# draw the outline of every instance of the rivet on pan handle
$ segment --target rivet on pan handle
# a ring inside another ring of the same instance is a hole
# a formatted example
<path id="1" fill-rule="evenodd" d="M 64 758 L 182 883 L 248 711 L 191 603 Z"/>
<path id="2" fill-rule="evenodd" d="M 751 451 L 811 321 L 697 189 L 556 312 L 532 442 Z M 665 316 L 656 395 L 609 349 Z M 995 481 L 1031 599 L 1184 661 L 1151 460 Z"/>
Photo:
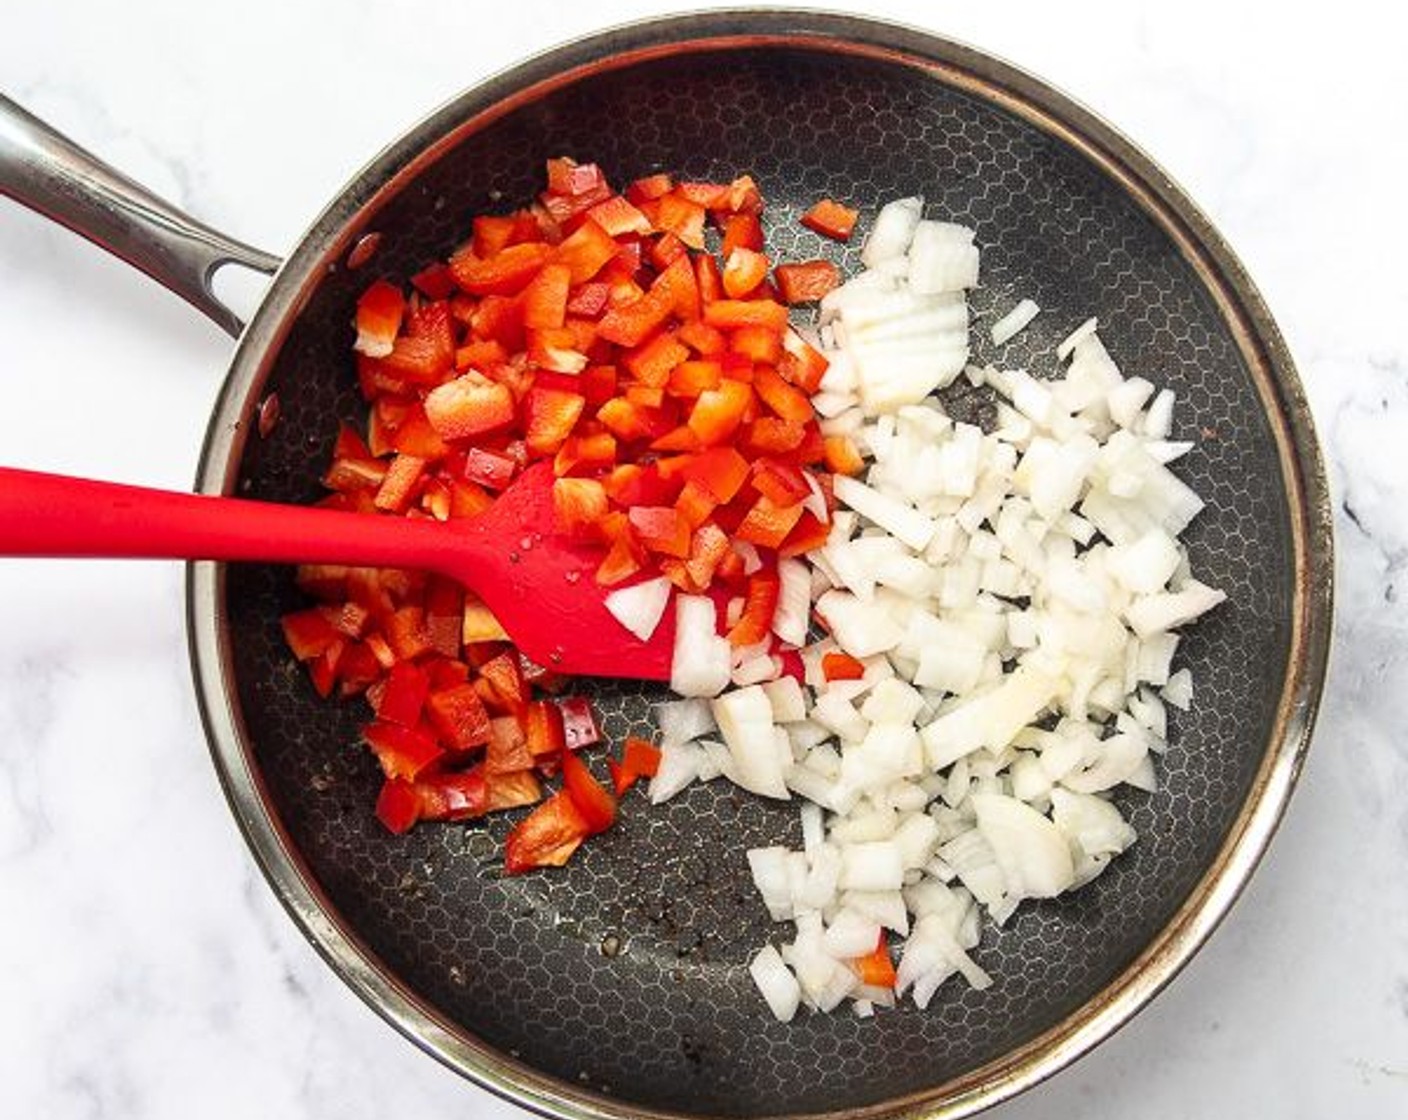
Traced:
<path id="1" fill-rule="evenodd" d="M 211 284 L 215 272 L 224 264 L 236 264 L 268 275 L 278 270 L 280 259 L 224 235 L 186 215 L 58 133 L 0 93 L 0 192 L 64 225 L 135 266 L 200 310 L 236 338 L 244 328 L 239 316 L 218 299 Z"/>

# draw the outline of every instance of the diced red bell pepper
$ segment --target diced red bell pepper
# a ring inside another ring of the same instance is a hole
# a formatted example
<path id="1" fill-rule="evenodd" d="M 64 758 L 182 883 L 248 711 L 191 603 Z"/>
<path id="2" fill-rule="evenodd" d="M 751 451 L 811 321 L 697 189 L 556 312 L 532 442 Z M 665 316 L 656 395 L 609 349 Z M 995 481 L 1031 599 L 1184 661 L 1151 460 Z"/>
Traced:
<path id="1" fill-rule="evenodd" d="M 415 789 L 419 802 L 419 819 L 434 821 L 457 821 L 481 816 L 488 811 L 489 793 L 485 774 L 482 766 L 477 765 L 467 770 L 438 773 L 423 776 L 415 782 Z"/>
<path id="2" fill-rule="evenodd" d="M 783 336 L 784 357 L 779 365 L 779 372 L 790 383 L 809 394 L 817 392 L 829 363 L 822 354 L 808 343 L 794 330 L 788 329 Z"/>
<path id="3" fill-rule="evenodd" d="M 585 436 L 570 436 L 559 450 L 554 461 L 555 474 L 563 476 L 578 468 L 589 471 L 613 465 L 616 459 L 617 444 L 615 437 L 608 432 L 596 432 Z"/>
<path id="4" fill-rule="evenodd" d="M 564 789 L 539 805 L 533 812 L 510 831 L 505 841 L 505 871 L 509 874 L 519 874 L 539 867 L 563 866 L 590 832 L 589 826 L 569 794 Z"/>
<path id="5" fill-rule="evenodd" d="M 617 811 L 616 799 L 594 777 L 584 761 L 575 753 L 565 752 L 561 760 L 564 788 L 571 798 L 587 825 L 589 832 L 593 834 L 606 830 L 614 823 Z"/>
<path id="6" fill-rule="evenodd" d="M 847 207 L 829 198 L 815 203 L 800 219 L 802 225 L 824 236 L 843 242 L 849 239 L 858 217 L 858 210 Z"/>
<path id="7" fill-rule="evenodd" d="M 790 305 L 819 301 L 840 284 L 839 268 L 831 262 L 824 260 L 814 260 L 806 262 L 781 264 L 774 269 L 774 275 L 783 301 Z"/>
<path id="8" fill-rule="evenodd" d="M 374 358 L 380 358 L 390 354 L 400 328 L 405 306 L 403 294 L 399 288 L 383 280 L 376 280 L 359 297 L 356 307 L 355 323 L 357 334 L 353 349 Z"/>
<path id="9" fill-rule="evenodd" d="M 572 285 L 583 284 L 597 276 L 607 264 L 619 254 L 620 246 L 612 236 L 597 223 L 589 218 L 552 250 L 550 258 L 553 262 L 567 267 Z"/>
<path id="10" fill-rule="evenodd" d="M 418 402 L 409 409 L 390 437 L 391 448 L 401 454 L 413 455 L 424 460 L 433 461 L 443 458 L 449 451 L 449 447 L 432 425 L 422 405 Z"/>
<path id="11" fill-rule="evenodd" d="M 861 472 L 864 466 L 864 461 L 854 443 L 848 436 L 839 435 L 824 437 L 825 461 L 828 468 L 837 474 L 853 476 Z"/>
<path id="12" fill-rule="evenodd" d="M 486 775 L 510 773 L 530 769 L 534 763 L 534 758 L 529 748 L 523 728 L 515 716 L 508 715 L 495 718 L 490 721 L 490 734 L 486 749 L 484 766 Z"/>
<path id="13" fill-rule="evenodd" d="M 386 777 L 414 780 L 419 773 L 440 759 L 444 752 L 431 735 L 421 727 L 407 727 L 379 719 L 362 728 L 362 734 L 377 757 Z"/>
<path id="14" fill-rule="evenodd" d="M 471 328 L 477 338 L 497 341 L 512 353 L 521 350 L 524 341 L 523 306 L 521 300 L 500 296 L 486 296 L 476 307 L 471 320 Z"/>
<path id="15" fill-rule="evenodd" d="M 318 607 L 284 614 L 280 620 L 285 640 L 297 660 L 309 661 L 321 655 L 329 648 L 342 641 L 343 637 Z"/>
<path id="16" fill-rule="evenodd" d="M 561 698 L 556 704 L 561 714 L 564 734 L 564 745 L 567 750 L 577 750 L 594 745 L 601 740 L 602 730 L 589 700 L 579 696 Z"/>
<path id="17" fill-rule="evenodd" d="M 546 160 L 548 193 L 569 197 L 579 197 L 596 192 L 607 185 L 606 178 L 599 165 L 592 163 L 581 164 L 569 157 L 557 157 Z"/>
<path id="18" fill-rule="evenodd" d="M 588 218 L 594 221 L 615 239 L 628 234 L 646 234 L 652 231 L 651 224 L 644 214 L 627 198 L 619 195 L 614 195 L 591 208 L 587 213 Z"/>
<path id="19" fill-rule="evenodd" d="M 529 329 L 561 328 L 564 324 L 572 273 L 566 264 L 550 263 L 543 266 L 524 289 L 522 294 L 524 326 Z"/>
<path id="20" fill-rule="evenodd" d="M 431 688 L 427 674 L 411 662 L 400 662 L 392 668 L 375 709 L 379 720 L 394 723 L 406 727 L 414 727 L 419 723 L 423 706 Z"/>
<path id="21" fill-rule="evenodd" d="M 696 250 L 705 249 L 704 230 L 706 214 L 705 208 L 682 193 L 677 189 L 655 201 L 655 223 L 657 227 L 674 233 L 689 247 Z"/>
<path id="22" fill-rule="evenodd" d="M 529 330 L 527 342 L 529 361 L 541 371 L 549 371 L 564 374 L 578 374 L 588 366 L 590 360 L 586 353 L 580 348 L 576 332 L 568 326 L 551 328 L 538 328 Z"/>
<path id="23" fill-rule="evenodd" d="M 761 251 L 764 245 L 764 236 L 760 221 L 756 213 L 734 213 L 723 219 L 720 255 L 724 260 L 728 260 L 731 253 L 739 248 Z"/>
<path id="24" fill-rule="evenodd" d="M 609 502 L 602 484 L 596 479 L 563 477 L 555 480 L 552 493 L 555 528 L 560 532 L 573 537 L 586 537 L 596 535 L 601 520 L 609 510 Z"/>
<path id="25" fill-rule="evenodd" d="M 748 577 L 747 591 L 743 613 L 727 635 L 728 640 L 735 648 L 754 645 L 764 640 L 770 633 L 780 591 L 780 578 L 775 570 L 764 568 Z"/>
<path id="26" fill-rule="evenodd" d="M 561 708 L 553 701 L 535 700 L 528 705 L 525 717 L 525 739 L 528 750 L 535 760 L 544 756 L 556 754 L 566 749 L 566 737 L 564 720 Z"/>
<path id="27" fill-rule="evenodd" d="M 578 393 L 539 388 L 535 385 L 527 394 L 523 406 L 527 449 L 534 454 L 544 456 L 554 454 L 570 434 L 585 408 L 585 398 Z"/>
<path id="28" fill-rule="evenodd" d="M 390 463 L 374 500 L 375 508 L 389 512 L 402 512 L 408 504 L 426 466 L 425 459 L 410 455 L 398 454 Z"/>
<path id="29" fill-rule="evenodd" d="M 714 358 L 723 353 L 728 345 L 723 332 L 697 319 L 681 326 L 675 336 L 683 342 L 702 358 Z"/>
<path id="30" fill-rule="evenodd" d="M 765 255 L 750 248 L 740 246 L 733 249 L 725 259 L 722 275 L 723 289 L 730 299 L 740 299 L 752 292 L 766 278 L 770 263 Z"/>
<path id="31" fill-rule="evenodd" d="M 742 435 L 742 440 L 745 450 L 756 456 L 781 455 L 794 451 L 800 447 L 807 433 L 803 424 L 771 416 L 762 416 L 748 425 Z"/>
<path id="32" fill-rule="evenodd" d="M 796 423 L 805 423 L 814 418 L 815 413 L 808 395 L 790 384 L 771 366 L 759 366 L 755 372 L 754 389 L 763 402 L 781 419 Z"/>
<path id="33" fill-rule="evenodd" d="M 680 558 L 688 557 L 691 531 L 689 524 L 674 507 L 634 506 L 628 512 L 631 526 L 640 542 L 650 551 Z"/>
<path id="34" fill-rule="evenodd" d="M 642 384 L 655 387 L 664 387 L 668 382 L 672 371 L 689 357 L 689 349 L 669 332 L 655 336 L 643 345 L 626 355 L 624 362 L 626 369 Z"/>
<path id="35" fill-rule="evenodd" d="M 395 611 L 385 622 L 385 638 L 397 660 L 411 660 L 431 650 L 432 642 L 425 620 L 423 607 L 419 605 L 408 605 Z"/>
<path id="36" fill-rule="evenodd" d="M 776 549 L 781 545 L 801 517 L 803 510 L 800 504 L 779 507 L 764 496 L 760 496 L 739 525 L 734 535 L 738 539 L 748 541 L 758 546 Z"/>
<path id="37" fill-rule="evenodd" d="M 721 445 L 736 431 L 755 399 L 751 386 L 738 381 L 722 380 L 718 388 L 701 392 L 691 411 L 687 423 L 705 446 Z"/>
<path id="38" fill-rule="evenodd" d="M 692 457 L 684 471 L 685 479 L 697 482 L 706 487 L 719 503 L 726 503 L 732 500 L 749 477 L 750 469 L 748 461 L 732 446 L 721 446 L 705 450 Z"/>
<path id="39" fill-rule="evenodd" d="M 515 715 L 523 711 L 530 699 L 529 688 L 524 678 L 518 659 L 509 653 L 504 653 L 479 667 L 480 679 L 489 685 L 495 698 L 503 710 Z"/>
<path id="40" fill-rule="evenodd" d="M 463 477 L 474 484 L 496 491 L 502 491 L 512 483 L 518 465 L 515 459 L 505 454 L 480 447 L 471 447 L 466 451 L 462 471 Z"/>
<path id="41" fill-rule="evenodd" d="M 844 680 L 858 680 L 864 676 L 865 667 L 857 658 L 843 652 L 827 652 L 822 659 L 822 674 L 827 681 Z"/>
<path id="42" fill-rule="evenodd" d="M 639 778 L 650 778 L 657 775 L 661 760 L 661 751 L 648 741 L 634 737 L 628 737 L 625 742 L 621 761 L 618 766 L 613 760 L 608 760 L 608 765 L 611 770 L 614 789 L 617 797 L 622 796 Z"/>
<path id="43" fill-rule="evenodd" d="M 467 751 L 487 743 L 490 731 L 490 719 L 482 701 L 473 686 L 467 682 L 432 691 L 426 699 L 426 711 L 431 724 L 445 744 L 452 750 Z"/>
<path id="44" fill-rule="evenodd" d="M 488 381 L 473 372 L 434 388 L 425 399 L 424 405 L 427 418 L 437 434 L 444 440 L 463 438 L 494 430 L 511 422 L 516 414 L 511 392 L 503 385 Z"/>
<path id="45" fill-rule="evenodd" d="M 542 786 L 535 774 L 530 769 L 516 772 L 500 774 L 484 774 L 487 790 L 486 812 L 493 812 L 535 804 L 542 799 Z"/>
<path id="46" fill-rule="evenodd" d="M 675 316 L 685 324 L 698 320 L 701 312 L 701 293 L 695 270 L 687 255 L 681 255 L 659 274 L 651 287 L 651 292 L 659 292 L 662 298 L 668 298 Z"/>
<path id="47" fill-rule="evenodd" d="M 416 824 L 420 816 L 420 798 L 413 784 L 403 779 L 387 778 L 383 783 L 376 802 L 375 811 L 377 817 L 388 830 L 397 835 L 403 834 Z"/>
<path id="48" fill-rule="evenodd" d="M 707 359 L 683 360 L 669 372 L 666 390 L 672 395 L 690 399 L 697 397 L 704 390 L 717 388 L 721 378 L 721 366 L 718 361 Z"/>
<path id="49" fill-rule="evenodd" d="M 728 330 L 751 326 L 765 327 L 780 333 L 787 328 L 787 310 L 784 305 L 768 299 L 741 300 L 735 299 L 717 299 L 703 307 L 703 317 L 705 322 L 718 328 Z"/>
<path id="50" fill-rule="evenodd" d="M 754 462 L 751 472 L 751 485 L 777 505 L 791 505 L 806 499 L 811 491 L 803 471 L 798 467 L 772 459 L 759 459 Z"/>
<path id="51" fill-rule="evenodd" d="M 428 581 L 425 598 L 425 620 L 434 651 L 446 658 L 459 658 L 461 648 L 464 593 L 459 584 L 452 580 L 441 577 L 433 576 Z"/>
<path id="52" fill-rule="evenodd" d="M 710 517 L 719 504 L 718 500 L 705 485 L 690 478 L 685 483 L 675 503 L 675 508 L 691 529 L 696 529 Z"/>
<path id="53" fill-rule="evenodd" d="M 435 263 L 418 272 L 411 277 L 411 284 L 424 295 L 433 300 L 447 299 L 453 294 L 455 287 L 453 276 L 444 264 Z"/>
<path id="54" fill-rule="evenodd" d="M 850 964 L 863 984 L 876 987 L 893 988 L 897 981 L 897 972 L 890 958 L 886 936 L 882 929 L 876 948 L 870 954 L 854 959 Z"/>
<path id="55" fill-rule="evenodd" d="M 340 459 L 334 459 L 321 481 L 324 486 L 338 493 L 347 494 L 362 490 L 377 490 L 384 480 L 388 469 L 387 463 L 374 459 Z"/>
<path id="56" fill-rule="evenodd" d="M 636 301 L 622 305 L 614 306 L 601 318 L 598 329 L 599 337 L 622 346 L 635 347 L 667 320 L 674 309 L 675 296 L 659 286 L 658 282 Z"/>
<path id="57" fill-rule="evenodd" d="M 703 254 L 695 257 L 693 262 L 697 289 L 701 304 L 706 305 L 722 298 L 723 292 L 721 272 L 716 261 L 711 255 Z"/>
<path id="58" fill-rule="evenodd" d="M 536 240 L 540 233 L 538 225 L 530 212 L 522 210 L 513 214 L 501 216 L 485 215 L 475 217 L 472 222 L 473 236 L 472 240 L 473 252 L 481 258 L 490 258 L 512 244 Z"/>
<path id="59" fill-rule="evenodd" d="M 611 287 L 603 281 L 590 281 L 580 286 L 569 298 L 566 309 L 567 314 L 592 318 L 598 317 L 606 307 Z"/>
<path id="60" fill-rule="evenodd" d="M 668 193 L 674 189 L 673 179 L 668 174 L 661 172 L 633 181 L 627 189 L 626 195 L 629 200 L 636 204 L 657 199 Z"/>
<path id="61" fill-rule="evenodd" d="M 460 289 L 475 295 L 516 295 L 553 256 L 553 247 L 544 242 L 536 241 L 510 245 L 488 258 L 482 258 L 471 252 L 462 251 L 449 258 L 448 267 Z"/>

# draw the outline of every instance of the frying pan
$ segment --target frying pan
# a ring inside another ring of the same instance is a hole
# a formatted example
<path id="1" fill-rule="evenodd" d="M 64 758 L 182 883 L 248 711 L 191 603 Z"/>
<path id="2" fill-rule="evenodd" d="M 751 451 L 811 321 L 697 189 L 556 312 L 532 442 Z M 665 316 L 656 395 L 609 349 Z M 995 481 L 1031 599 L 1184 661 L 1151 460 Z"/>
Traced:
<path id="1" fill-rule="evenodd" d="M 319 952 L 356 992 L 427 1053 L 527 1108 L 562 1116 L 967 1115 L 1039 1081 L 1111 1033 L 1169 981 L 1225 915 L 1271 838 L 1303 760 L 1325 670 L 1330 631 L 1332 543 L 1326 483 L 1304 397 L 1282 338 L 1242 267 L 1199 211 L 1145 155 L 1098 118 L 1036 79 L 968 47 L 893 25 L 819 13 L 752 11 L 678 17 L 613 30 L 542 54 L 455 98 L 386 148 L 333 200 L 282 264 L 172 210 L 5 102 L 0 120 L 0 188 L 125 256 L 240 337 L 200 458 L 199 490 L 286 501 L 312 501 L 339 422 L 363 419 L 349 355 L 355 297 L 375 275 L 400 281 L 465 238 L 470 217 L 530 200 L 549 155 L 600 161 L 614 183 L 664 168 L 696 180 L 753 173 L 768 199 L 769 245 L 782 257 L 827 256 L 854 268 L 857 250 L 819 242 L 794 220 L 809 203 L 827 195 L 864 206 L 922 192 L 930 213 L 974 226 L 985 252 L 983 281 L 971 299 L 980 325 L 1029 295 L 1045 310 L 1001 357 L 1039 371 L 1059 338 L 1091 313 L 1119 364 L 1178 392 L 1180 437 L 1196 441 L 1180 470 L 1208 504 L 1186 537 L 1196 571 L 1230 598 L 1182 643 L 1199 688 L 1193 711 L 1174 714 L 1158 792 L 1120 799 L 1141 840 L 1104 875 L 1072 897 L 1026 907 L 974 953 L 997 983 L 981 994 L 950 983 L 926 1013 L 906 1006 L 866 1022 L 840 1014 L 775 1024 L 752 989 L 744 963 L 774 931 L 753 893 L 742 852 L 749 846 L 798 842 L 796 812 L 713 783 L 648 812 L 638 802 L 561 872 L 506 879 L 495 870 L 507 820 L 386 835 L 371 815 L 377 765 L 356 743 L 360 708 L 318 701 L 283 648 L 277 618 L 300 602 L 288 568 L 192 564 L 187 613 L 196 685 L 215 763 L 237 821 L 276 894 Z M 654 689 L 586 680 L 611 740 L 649 732 Z M 276 273 L 247 327 L 213 297 L 209 278 L 225 261 Z M 259 406 L 277 393 L 282 418 L 265 437 L 257 433 Z M 982 400 L 950 398 L 952 409 L 981 417 Z"/>

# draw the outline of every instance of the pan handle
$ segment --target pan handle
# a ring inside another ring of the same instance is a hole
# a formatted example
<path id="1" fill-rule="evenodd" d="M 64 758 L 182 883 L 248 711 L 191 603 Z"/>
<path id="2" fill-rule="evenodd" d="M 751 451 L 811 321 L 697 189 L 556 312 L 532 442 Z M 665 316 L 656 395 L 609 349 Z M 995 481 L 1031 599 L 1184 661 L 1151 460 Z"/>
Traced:
<path id="1" fill-rule="evenodd" d="M 0 93 L 0 192 L 56 221 L 135 266 L 203 312 L 231 335 L 238 337 L 244 324 L 215 294 L 211 279 L 222 265 L 235 264 L 270 275 L 280 266 L 280 259 L 225 236 L 180 211 L 67 139 Z"/>

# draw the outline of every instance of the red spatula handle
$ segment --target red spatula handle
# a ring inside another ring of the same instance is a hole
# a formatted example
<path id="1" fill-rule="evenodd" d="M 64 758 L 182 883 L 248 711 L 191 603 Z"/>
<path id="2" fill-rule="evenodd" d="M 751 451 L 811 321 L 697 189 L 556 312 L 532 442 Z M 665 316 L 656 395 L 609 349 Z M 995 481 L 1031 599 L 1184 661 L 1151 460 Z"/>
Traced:
<path id="1" fill-rule="evenodd" d="M 155 558 L 339 563 L 440 570 L 437 558 L 448 544 L 444 526 L 396 517 L 376 518 L 357 513 L 173 492 L 0 467 L 0 556 Z M 475 533 L 455 534 L 456 548 L 473 549 Z"/>

